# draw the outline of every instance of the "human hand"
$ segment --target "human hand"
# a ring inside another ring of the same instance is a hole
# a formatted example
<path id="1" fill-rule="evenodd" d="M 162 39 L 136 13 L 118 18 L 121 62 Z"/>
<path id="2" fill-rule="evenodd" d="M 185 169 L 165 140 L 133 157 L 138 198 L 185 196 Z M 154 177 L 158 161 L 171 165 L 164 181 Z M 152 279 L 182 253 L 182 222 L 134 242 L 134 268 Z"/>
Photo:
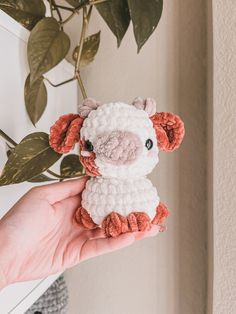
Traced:
<path id="1" fill-rule="evenodd" d="M 147 232 L 127 233 L 122 235 L 117 238 L 105 238 L 102 230 L 99 228 L 92 230 L 86 230 L 79 226 L 74 220 L 74 213 L 81 203 L 81 192 L 83 191 L 87 178 L 35 187 L 25 194 L 0 221 L 0 270 L 3 278 L 0 277 L 0 288 L 14 282 L 30 280 L 42 278 L 55 273 L 60 272 L 77 264 L 81 261 L 128 246 L 137 240 L 146 237 L 156 235 L 159 231 L 159 226 L 153 226 L 151 230 Z"/>

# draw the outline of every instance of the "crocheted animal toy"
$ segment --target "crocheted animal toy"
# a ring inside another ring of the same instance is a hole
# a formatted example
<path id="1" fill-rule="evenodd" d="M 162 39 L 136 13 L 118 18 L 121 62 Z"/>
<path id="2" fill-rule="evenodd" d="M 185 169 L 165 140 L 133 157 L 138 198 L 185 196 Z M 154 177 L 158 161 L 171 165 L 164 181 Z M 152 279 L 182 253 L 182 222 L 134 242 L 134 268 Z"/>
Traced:
<path id="1" fill-rule="evenodd" d="M 182 141 L 184 134 L 184 125 L 179 116 L 164 112 L 156 113 L 156 102 L 150 98 L 144 99 L 136 98 L 131 106 L 121 102 L 102 104 L 88 97 L 79 108 L 79 114 L 70 114 L 62 116 L 50 129 L 50 146 L 59 153 L 66 153 L 74 148 L 75 143 L 79 142 L 80 150 L 80 160 L 90 178 L 87 182 L 85 189 L 82 194 L 82 200 L 81 207 L 76 211 L 75 220 L 81 225 L 88 229 L 101 227 L 107 237 L 116 237 L 126 232 L 150 230 L 152 224 L 162 225 L 168 214 L 166 206 L 160 202 L 156 189 L 146 177 L 159 161 L 158 156 L 159 150 L 170 152 L 178 148 Z"/>

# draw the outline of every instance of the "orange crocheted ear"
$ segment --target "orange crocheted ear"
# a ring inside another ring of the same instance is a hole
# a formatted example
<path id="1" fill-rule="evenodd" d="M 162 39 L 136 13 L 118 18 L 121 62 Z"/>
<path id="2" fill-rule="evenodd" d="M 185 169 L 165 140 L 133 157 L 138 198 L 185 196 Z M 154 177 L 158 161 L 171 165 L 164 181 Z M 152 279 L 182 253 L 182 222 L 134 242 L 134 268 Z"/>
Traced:
<path id="1" fill-rule="evenodd" d="M 89 114 L 92 111 L 97 109 L 102 103 L 92 98 L 86 98 L 78 107 L 78 112 L 82 118 L 86 118 Z"/>
<path id="2" fill-rule="evenodd" d="M 68 114 L 61 116 L 54 124 L 50 129 L 49 140 L 50 146 L 57 152 L 63 154 L 63 153 L 67 153 L 74 148 L 75 144 L 80 141 L 80 135 L 79 133 L 83 123 L 84 119 L 79 116 L 81 115 L 75 114 Z"/>
<path id="3" fill-rule="evenodd" d="M 162 113 L 157 113 L 150 117 L 153 123 L 155 129 L 156 135 L 160 149 L 164 151 L 170 152 L 178 148 L 180 145 L 183 139 L 185 133 L 184 124 L 180 117 L 177 115 L 171 113 L 161 112 Z"/>

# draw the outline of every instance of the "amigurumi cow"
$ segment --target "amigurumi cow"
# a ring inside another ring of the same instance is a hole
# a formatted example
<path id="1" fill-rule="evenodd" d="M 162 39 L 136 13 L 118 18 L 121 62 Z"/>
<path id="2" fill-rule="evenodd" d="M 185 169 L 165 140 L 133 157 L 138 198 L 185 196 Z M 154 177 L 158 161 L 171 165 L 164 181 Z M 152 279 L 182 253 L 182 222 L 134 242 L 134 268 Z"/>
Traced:
<path id="1" fill-rule="evenodd" d="M 150 98 L 144 99 L 136 98 L 131 106 L 122 102 L 101 104 L 88 97 L 79 108 L 79 114 L 70 114 L 62 116 L 50 129 L 50 146 L 59 153 L 66 153 L 73 149 L 76 142 L 80 144 L 80 159 L 87 173 L 91 178 L 87 181 L 85 189 L 82 194 L 82 203 L 75 215 L 75 220 L 86 228 L 90 229 L 101 227 L 107 237 L 115 237 L 126 232 L 150 230 L 152 224 L 161 225 L 168 215 L 168 211 L 165 205 L 161 203 L 155 187 L 146 177 L 153 169 L 158 162 L 158 156 L 159 150 L 170 152 L 178 148 L 182 141 L 184 134 L 184 124 L 178 116 L 171 113 L 160 112 L 156 114 L 156 102 Z"/>

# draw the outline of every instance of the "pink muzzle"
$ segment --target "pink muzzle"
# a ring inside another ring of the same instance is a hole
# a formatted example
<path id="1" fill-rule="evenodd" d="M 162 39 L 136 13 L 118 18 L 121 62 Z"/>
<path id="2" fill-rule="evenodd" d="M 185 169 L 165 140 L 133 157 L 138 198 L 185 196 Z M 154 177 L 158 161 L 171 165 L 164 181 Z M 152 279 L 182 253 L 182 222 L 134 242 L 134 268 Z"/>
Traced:
<path id="1" fill-rule="evenodd" d="M 97 137 L 94 143 L 94 150 L 96 157 L 103 161 L 103 162 L 115 165 L 124 165 L 133 163 L 137 159 L 140 154 L 142 150 L 142 143 L 139 137 L 135 134 L 131 132 L 125 131 L 115 131 L 111 132 L 107 132 L 102 134 Z"/>

